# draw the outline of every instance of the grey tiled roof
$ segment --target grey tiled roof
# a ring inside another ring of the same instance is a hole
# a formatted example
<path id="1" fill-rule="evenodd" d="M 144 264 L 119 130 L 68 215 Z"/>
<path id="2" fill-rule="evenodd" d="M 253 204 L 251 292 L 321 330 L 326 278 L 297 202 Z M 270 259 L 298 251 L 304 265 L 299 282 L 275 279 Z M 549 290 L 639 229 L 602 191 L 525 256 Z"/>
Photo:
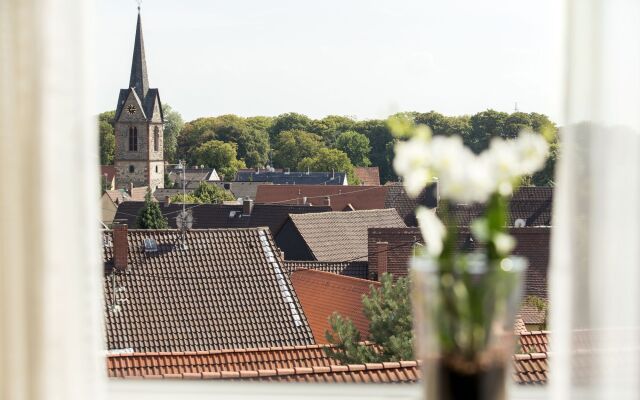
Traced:
<path id="1" fill-rule="evenodd" d="M 553 187 L 520 187 L 514 194 L 509 204 L 510 214 L 509 226 L 514 226 L 516 219 L 523 219 L 526 223 L 526 227 L 545 226 L 551 226 L 552 223 Z M 481 215 L 484 211 L 484 206 L 477 204 L 468 205 L 462 204 L 454 204 L 449 209 L 449 215 L 452 221 L 458 226 L 469 226 L 470 222 Z M 443 213 L 440 208 L 439 213 Z"/>
<path id="2" fill-rule="evenodd" d="M 407 226 L 417 226 L 417 221 L 415 215 L 415 210 L 418 205 L 422 205 L 431 208 L 435 208 L 438 202 L 437 195 L 437 184 L 435 183 L 423 190 L 419 196 L 415 199 L 410 198 L 407 194 L 402 184 L 397 182 L 388 184 L 384 186 L 388 188 L 385 198 L 385 208 L 395 208 L 400 216 L 405 222 Z"/>
<path id="3" fill-rule="evenodd" d="M 212 204 L 187 204 L 186 208 L 193 214 L 193 229 L 257 227 L 267 226 L 275 236 L 285 222 L 290 214 L 313 213 L 320 213 L 330 211 L 330 206 L 313 206 L 278 204 L 254 204 L 251 215 L 242 215 L 243 208 L 242 204 L 234 205 Z M 120 204 L 116 213 L 115 219 L 132 227 L 136 226 L 137 216 L 145 203 L 129 201 Z M 176 218 L 183 208 L 182 204 L 174 203 L 165 205 L 161 199 L 160 207 L 163 215 L 167 218 L 170 228 L 177 228 Z"/>
<path id="4" fill-rule="evenodd" d="M 284 269 L 290 274 L 297 269 L 304 269 L 321 271 L 364 279 L 368 279 L 368 262 L 364 261 L 338 262 L 305 261 L 304 261 L 284 260 Z"/>
<path id="5" fill-rule="evenodd" d="M 344 183 L 346 174 L 343 172 L 282 172 L 267 172 L 241 171 L 237 173 L 235 180 L 241 182 L 270 182 L 274 184 L 322 185 L 343 185 Z"/>
<path id="6" fill-rule="evenodd" d="M 323 213 L 290 215 L 290 219 L 317 261 L 340 261 L 355 260 L 366 261 L 368 257 L 367 238 L 367 229 L 375 227 L 402 227 L 406 226 L 395 209 L 383 209 L 379 210 L 367 210 L 343 212 L 329 212 Z"/>
<path id="7" fill-rule="evenodd" d="M 116 287 L 124 287 L 124 291 L 117 292 L 117 297 L 126 299 L 117 313 L 110 309 L 114 294 L 112 289 L 113 249 L 114 242 L 110 231 L 104 232 L 105 294 L 106 341 L 108 349 L 132 349 L 137 352 L 172 351 L 185 351 L 303 345 L 313 344 L 313 338 L 305 316 L 268 230 L 261 228 L 246 229 L 193 230 L 186 233 L 187 250 L 181 250 L 181 232 L 174 230 L 128 230 L 128 270 L 115 275 Z M 158 252 L 144 252 L 143 240 L 153 238 L 158 246 Z"/>

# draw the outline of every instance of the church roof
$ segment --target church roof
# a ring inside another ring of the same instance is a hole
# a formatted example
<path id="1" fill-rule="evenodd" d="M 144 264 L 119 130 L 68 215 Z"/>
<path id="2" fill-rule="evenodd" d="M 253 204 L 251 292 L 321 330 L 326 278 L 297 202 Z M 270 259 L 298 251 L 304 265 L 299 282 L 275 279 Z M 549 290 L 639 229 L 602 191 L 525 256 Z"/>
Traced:
<path id="1" fill-rule="evenodd" d="M 140 13 L 138 13 L 137 23 L 134 47 L 131 70 L 129 87 L 135 89 L 140 99 L 146 98 L 149 87 L 143 38 Z"/>
<path id="2" fill-rule="evenodd" d="M 133 91 L 139 102 L 146 119 L 150 121 L 153 117 L 153 109 L 157 100 L 160 108 L 161 120 L 164 121 L 161 102 L 158 90 L 149 88 L 149 84 L 148 77 L 140 12 L 138 14 L 132 61 L 129 88 L 120 90 L 117 106 L 115 119 L 119 120 L 124 105 L 129 95 L 130 91 Z"/>

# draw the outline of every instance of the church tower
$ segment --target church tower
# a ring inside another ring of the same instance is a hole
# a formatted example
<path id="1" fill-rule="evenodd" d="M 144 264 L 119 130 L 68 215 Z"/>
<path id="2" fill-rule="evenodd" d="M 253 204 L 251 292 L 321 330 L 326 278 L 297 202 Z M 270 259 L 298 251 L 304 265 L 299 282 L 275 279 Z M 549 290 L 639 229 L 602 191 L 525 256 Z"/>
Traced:
<path id="1" fill-rule="evenodd" d="M 120 90 L 115 117 L 115 130 L 116 144 L 115 149 L 116 189 L 128 188 L 132 183 L 134 187 L 147 186 L 153 191 L 164 186 L 163 128 L 164 120 L 158 89 L 149 88 L 141 21 L 139 6 L 129 88 Z"/>

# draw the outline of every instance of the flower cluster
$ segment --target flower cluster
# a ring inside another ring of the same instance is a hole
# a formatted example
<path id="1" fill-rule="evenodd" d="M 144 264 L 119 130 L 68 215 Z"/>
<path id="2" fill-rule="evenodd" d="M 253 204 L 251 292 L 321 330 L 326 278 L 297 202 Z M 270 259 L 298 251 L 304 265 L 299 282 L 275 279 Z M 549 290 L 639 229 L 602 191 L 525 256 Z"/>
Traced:
<path id="1" fill-rule="evenodd" d="M 434 178 L 438 179 L 440 196 L 444 199 L 465 203 L 485 203 L 494 192 L 506 196 L 510 195 L 523 176 L 530 175 L 543 167 L 549 151 L 549 145 L 543 137 L 531 131 L 524 131 L 515 139 L 507 140 L 500 138 L 493 138 L 488 149 L 478 155 L 465 147 L 460 136 L 432 136 L 426 127 L 419 127 L 419 134 L 415 134 L 408 140 L 397 143 L 395 147 L 394 169 L 403 179 L 407 193 L 415 198 Z"/>

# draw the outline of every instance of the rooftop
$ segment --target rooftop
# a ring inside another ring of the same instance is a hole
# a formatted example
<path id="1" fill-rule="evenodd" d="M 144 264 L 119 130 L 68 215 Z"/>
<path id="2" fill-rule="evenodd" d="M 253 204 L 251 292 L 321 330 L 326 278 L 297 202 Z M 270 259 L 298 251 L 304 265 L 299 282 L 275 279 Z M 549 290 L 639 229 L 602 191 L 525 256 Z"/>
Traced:
<path id="1" fill-rule="evenodd" d="M 242 182 L 269 182 L 275 184 L 284 184 L 288 185 L 292 184 L 315 185 L 345 185 L 347 181 L 345 172 L 290 172 L 250 171 L 245 170 L 237 172 L 235 181 Z"/>
<path id="2" fill-rule="evenodd" d="M 128 230 L 125 240 L 120 227 L 103 233 L 105 273 L 104 280 L 106 307 L 107 349 L 140 352 L 175 351 L 194 351 L 218 349 L 305 345 L 313 343 L 313 337 L 299 301 L 267 228 L 192 230 L 186 233 L 185 240 L 188 250 L 182 250 L 182 233 L 176 230 Z M 115 268 L 114 252 L 126 242 L 127 258 L 127 270 Z M 146 246 L 145 240 L 151 240 L 153 245 Z M 113 309 L 116 304 L 120 307 L 119 312 Z"/>
<path id="3" fill-rule="evenodd" d="M 362 297 L 369 294 L 371 286 L 378 287 L 381 283 L 368 280 L 339 275 L 327 272 L 312 270 L 300 270 L 294 271 L 291 275 L 291 280 L 312 330 L 316 343 L 328 343 L 325 334 L 331 327 L 328 320 L 332 313 L 337 312 L 343 316 L 349 318 L 360 332 L 361 340 L 367 340 L 369 335 L 369 322 L 363 312 Z"/>
<path id="4" fill-rule="evenodd" d="M 232 205 L 212 204 L 187 204 L 186 208 L 193 214 L 193 228 L 198 229 L 227 228 L 254 227 L 267 226 L 273 234 L 277 233 L 285 222 L 290 214 L 311 213 L 317 213 L 329 211 L 330 207 L 322 206 L 313 206 L 278 204 L 274 205 L 260 204 L 254 204 L 250 214 L 243 214 L 243 204 Z M 115 219 L 131 226 L 136 226 L 137 216 L 145 202 L 125 202 L 118 207 Z M 183 209 L 183 205 L 178 203 L 164 204 L 159 205 L 163 214 L 167 218 L 170 228 L 177 228 L 176 219 Z"/>
<path id="5" fill-rule="evenodd" d="M 367 229 L 375 227 L 407 227 L 394 209 L 381 209 L 379 210 L 368 210 L 345 212 L 327 212 L 323 213 L 290 215 L 290 221 L 306 244 L 316 260 L 321 261 L 366 261 L 368 257 L 367 238 Z M 280 243 L 280 236 L 277 242 Z"/>

